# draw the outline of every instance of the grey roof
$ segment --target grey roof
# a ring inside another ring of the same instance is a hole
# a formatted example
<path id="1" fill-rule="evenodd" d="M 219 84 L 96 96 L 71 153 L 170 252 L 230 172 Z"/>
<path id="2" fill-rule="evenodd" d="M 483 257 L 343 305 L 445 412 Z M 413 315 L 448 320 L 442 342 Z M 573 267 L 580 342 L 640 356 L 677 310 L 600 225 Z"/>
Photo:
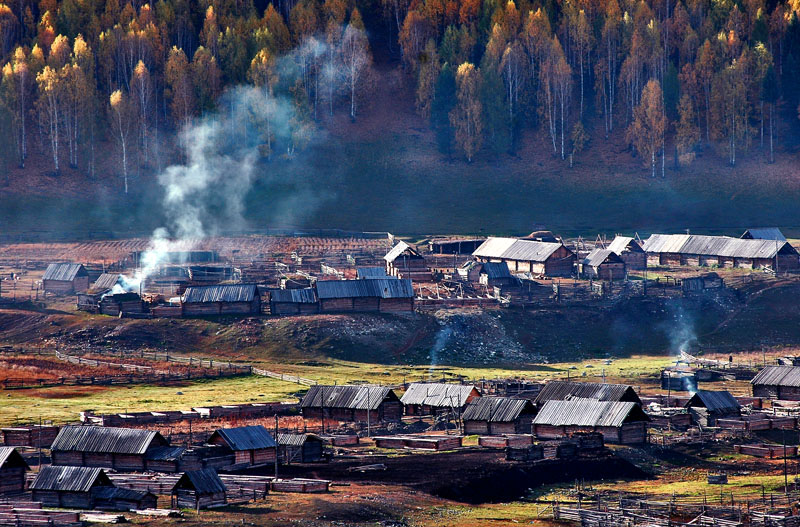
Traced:
<path id="1" fill-rule="evenodd" d="M 117 500 L 137 501 L 141 500 L 149 495 L 152 496 L 156 496 L 154 494 L 148 491 L 114 487 L 99 487 L 92 491 L 95 498 L 110 500 L 119 499 Z"/>
<path id="2" fill-rule="evenodd" d="M 736 399 L 727 391 L 720 391 L 698 390 L 689 400 L 685 406 L 701 406 L 706 408 L 710 411 L 739 410 L 741 406 Z"/>
<path id="3" fill-rule="evenodd" d="M 98 278 L 93 284 L 91 289 L 99 291 L 102 290 L 107 290 L 111 289 L 118 283 L 121 276 L 119 273 L 103 273 Z"/>
<path id="4" fill-rule="evenodd" d="M 600 401 L 589 399 L 575 399 L 571 400 L 555 400 L 547 401 L 534 419 L 535 424 L 558 426 L 590 426 L 613 427 L 621 426 L 624 422 L 637 421 L 644 421 L 648 420 L 640 406 L 632 402 L 622 402 Z"/>
<path id="5" fill-rule="evenodd" d="M 495 238 L 493 237 L 488 239 L 472 253 L 475 257 L 494 258 L 524 261 L 543 262 L 552 256 L 563 245 L 562 243 L 548 242 L 510 238 Z"/>
<path id="6" fill-rule="evenodd" d="M 401 398 L 401 402 L 406 405 L 423 405 L 435 407 L 456 407 L 466 405 L 468 399 L 473 392 L 478 390 L 475 385 L 470 385 L 439 383 L 411 383 L 408 388 Z"/>
<path id="7" fill-rule="evenodd" d="M 323 441 L 320 437 L 314 434 L 304 433 L 305 434 L 279 433 L 276 441 L 279 445 L 296 446 L 302 446 L 307 440 L 318 441 Z"/>
<path id="8" fill-rule="evenodd" d="M 648 253 L 666 253 L 715 256 L 738 258 L 747 258 L 766 259 L 773 258 L 780 252 L 796 254 L 796 250 L 785 241 L 766 240 L 758 239 L 753 240 L 720 236 L 653 234 L 644 244 L 643 249 Z"/>
<path id="9" fill-rule="evenodd" d="M 639 243 L 632 237 L 620 236 L 616 236 L 612 242 L 608 245 L 607 249 L 619 255 L 626 251 L 635 252 L 642 252 L 642 249 Z"/>
<path id="10" fill-rule="evenodd" d="M 26 470 L 30 468 L 27 463 L 19 452 L 13 447 L 0 447 L 0 468 L 9 467 L 24 467 Z"/>
<path id="11" fill-rule="evenodd" d="M 221 437 L 227 445 L 234 451 L 257 450 L 276 447 L 276 443 L 274 439 L 267 429 L 261 425 L 255 425 L 232 428 L 224 428 L 216 430 L 211 437 Z"/>
<path id="12" fill-rule="evenodd" d="M 312 288 L 302 288 L 300 289 L 275 289 L 269 290 L 270 297 L 270 301 L 276 303 L 305 303 L 312 304 L 317 302 L 316 290 Z"/>
<path id="13" fill-rule="evenodd" d="M 163 446 L 168 444 L 159 432 L 126 428 L 91 426 L 64 426 L 59 432 L 51 447 L 52 451 L 73 451 L 103 453 L 132 454 L 144 454 L 150 446 Z"/>
<path id="14" fill-rule="evenodd" d="M 506 262 L 487 262 L 482 264 L 481 273 L 486 273 L 489 279 L 511 278 L 512 276 L 509 270 Z"/>
<path id="15" fill-rule="evenodd" d="M 785 237 L 778 227 L 770 227 L 768 228 L 751 228 L 746 230 L 741 237 L 744 239 L 754 239 L 786 241 Z"/>
<path id="16" fill-rule="evenodd" d="M 175 484 L 173 488 L 173 493 L 175 488 L 192 488 L 200 494 L 211 494 L 224 493 L 227 489 L 215 470 L 211 468 L 184 472 Z"/>
<path id="17" fill-rule="evenodd" d="M 362 267 L 357 269 L 357 279 L 366 279 L 387 278 L 386 270 L 382 267 Z"/>
<path id="18" fill-rule="evenodd" d="M 534 402 L 540 403 L 551 400 L 567 400 L 573 398 L 593 399 L 603 401 L 628 401 L 641 404 L 641 400 L 631 386 L 620 384 L 609 384 L 590 382 L 549 381 L 540 391 Z"/>
<path id="19" fill-rule="evenodd" d="M 751 380 L 751 384 L 756 385 L 780 386 L 795 387 L 800 387 L 800 366 L 768 366 L 763 369 Z"/>
<path id="20" fill-rule="evenodd" d="M 193 286 L 186 289 L 183 299 L 183 303 L 201 303 L 224 302 L 252 302 L 258 293 L 256 284 L 234 284 L 229 285 Z"/>
<path id="21" fill-rule="evenodd" d="M 164 447 L 157 447 L 149 449 L 146 455 L 146 459 L 152 461 L 175 461 L 180 459 L 186 451 L 186 447 L 176 446 L 166 446 Z"/>
<path id="22" fill-rule="evenodd" d="M 621 258 L 614 252 L 609 249 L 602 249 L 596 248 L 587 255 L 581 263 L 586 266 L 596 267 L 604 263 L 622 263 Z"/>
<path id="23" fill-rule="evenodd" d="M 301 407 L 317 407 L 353 409 L 364 410 L 368 408 L 372 410 L 377 410 L 385 400 L 398 400 L 394 391 L 387 387 L 368 385 L 337 385 L 333 386 L 313 385 L 301 401 Z"/>
<path id="24" fill-rule="evenodd" d="M 87 273 L 83 265 L 74 263 L 54 263 L 49 264 L 42 277 L 43 280 L 68 281 L 72 281 L 78 276 L 85 276 Z"/>
<path id="25" fill-rule="evenodd" d="M 527 399 L 514 398 L 508 397 L 481 397 L 472 400 L 469 404 L 462 415 L 462 419 L 466 421 L 471 420 L 478 421 L 501 422 L 510 422 L 515 420 L 523 414 L 528 413 L 532 414 L 534 411 L 534 407 L 531 401 Z"/>
<path id="26" fill-rule="evenodd" d="M 71 492 L 88 492 L 96 484 L 107 486 L 114 486 L 105 473 L 101 468 L 97 468 L 70 466 L 60 466 L 46 465 L 41 467 L 39 472 L 29 488 L 32 490 L 47 490 Z"/>
<path id="27" fill-rule="evenodd" d="M 319 299 L 368 297 L 389 298 L 413 298 L 414 294 L 411 279 L 393 279 L 385 278 L 383 279 L 353 280 L 321 280 L 316 283 L 317 292 Z"/>
<path id="28" fill-rule="evenodd" d="M 392 262 L 405 252 L 408 251 L 413 257 L 418 258 L 423 258 L 420 254 L 415 248 L 408 244 L 402 241 L 400 241 L 384 256 L 384 260 L 388 262 Z"/>

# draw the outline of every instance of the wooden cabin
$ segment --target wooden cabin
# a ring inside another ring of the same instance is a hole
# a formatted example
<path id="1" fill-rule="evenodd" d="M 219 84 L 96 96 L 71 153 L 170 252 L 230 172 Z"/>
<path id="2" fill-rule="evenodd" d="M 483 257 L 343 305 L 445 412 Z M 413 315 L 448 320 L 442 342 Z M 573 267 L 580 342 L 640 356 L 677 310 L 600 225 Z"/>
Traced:
<path id="1" fill-rule="evenodd" d="M 41 502 L 46 507 L 90 509 L 122 510 L 156 508 L 157 497 L 149 492 L 127 489 L 117 488 L 101 468 L 50 465 L 42 467 L 30 486 L 33 501 Z"/>
<path id="2" fill-rule="evenodd" d="M 425 259 L 417 249 L 400 240 L 384 257 L 386 264 L 386 274 L 394 277 L 416 281 L 430 281 L 432 277 L 431 271 L 426 264 Z"/>
<path id="3" fill-rule="evenodd" d="M 758 269 L 769 268 L 780 271 L 797 270 L 800 266 L 800 253 L 785 240 L 744 239 L 724 236 L 708 236 L 681 234 L 654 234 L 643 244 L 643 250 L 647 253 L 647 265 L 660 266 L 716 266 L 724 268 L 735 268 Z"/>
<path id="4" fill-rule="evenodd" d="M 168 447 L 159 447 L 148 450 L 146 461 L 146 470 L 155 472 L 174 473 L 211 468 L 218 470 L 227 469 L 235 465 L 236 461 L 235 453 L 225 446 L 219 445 L 202 445 L 204 446 Z"/>
<path id="5" fill-rule="evenodd" d="M 406 415 L 413 416 L 420 416 L 433 415 L 450 412 L 454 412 L 459 415 L 463 412 L 467 405 L 475 399 L 481 397 L 481 393 L 475 385 L 450 384 L 446 383 L 411 383 L 401 399 Z"/>
<path id="6" fill-rule="evenodd" d="M 145 313 L 145 305 L 138 293 L 134 292 L 122 292 L 120 293 L 103 295 L 100 300 L 99 305 L 99 312 L 104 315 L 117 316 L 127 314 L 140 314 Z"/>
<path id="7" fill-rule="evenodd" d="M 2 444 L 8 446 L 21 446 L 49 448 L 60 430 L 59 426 L 45 425 L 31 425 L 19 427 L 8 427 L 0 429 L 0 436 L 2 436 Z"/>
<path id="8" fill-rule="evenodd" d="M 543 386 L 537 395 L 534 403 L 541 405 L 550 400 L 566 400 L 575 398 L 592 399 L 601 401 L 626 402 L 631 402 L 641 405 L 641 400 L 631 385 L 588 382 L 554 381 L 550 381 Z"/>
<path id="9" fill-rule="evenodd" d="M 533 403 L 528 399 L 508 397 L 480 397 L 472 400 L 467 406 L 462 415 L 465 434 L 495 435 L 510 434 L 529 434 L 532 430 L 532 422 L 536 412 Z"/>
<path id="10" fill-rule="evenodd" d="M 300 404 L 303 417 L 314 419 L 328 419 L 336 421 L 353 422 L 366 422 L 368 413 L 372 423 L 401 421 L 403 413 L 403 405 L 393 390 L 387 387 L 367 385 L 315 385 L 310 387 Z"/>
<path id="11" fill-rule="evenodd" d="M 285 315 L 314 314 L 319 312 L 319 302 L 314 288 L 304 288 L 300 289 L 272 289 L 268 290 L 269 298 L 269 306 L 270 314 L 277 315 Z"/>
<path id="12" fill-rule="evenodd" d="M 108 468 L 120 471 L 145 471 L 147 454 L 150 449 L 169 445 L 159 432 L 135 429 L 93 426 L 66 426 L 61 429 L 51 447 L 52 465 L 67 466 L 98 467 Z"/>
<path id="13" fill-rule="evenodd" d="M 253 284 L 234 284 L 230 285 L 189 286 L 182 297 L 182 316 L 250 315 L 259 314 L 261 310 L 261 299 L 257 286 Z"/>
<path id="14" fill-rule="evenodd" d="M 88 272 L 83 265 L 74 263 L 53 263 L 49 264 L 42 277 L 43 288 L 46 294 L 65 295 L 87 291 L 89 287 L 89 276 Z"/>
<path id="15" fill-rule="evenodd" d="M 513 285 L 519 282 L 510 272 L 506 262 L 485 262 L 480 264 L 480 269 L 478 278 L 478 282 L 483 285 L 490 287 L 500 287 Z"/>
<path id="16" fill-rule="evenodd" d="M 634 237 L 616 236 L 613 241 L 609 244 L 607 248 L 619 256 L 625 264 L 626 270 L 644 270 L 647 265 L 647 258 L 641 244 Z"/>
<path id="17" fill-rule="evenodd" d="M 188 471 L 181 475 L 173 487 L 171 493 L 172 506 L 181 509 L 192 509 L 196 510 L 220 507 L 227 505 L 226 487 L 214 469 L 202 469 L 204 470 Z"/>
<path id="18" fill-rule="evenodd" d="M 316 287 L 321 313 L 335 312 L 409 312 L 414 310 L 414 294 L 411 279 L 384 278 L 380 279 L 346 280 L 326 280 L 317 282 Z"/>
<path id="19" fill-rule="evenodd" d="M 710 290 L 719 290 L 724 288 L 724 280 L 716 273 L 707 273 L 697 276 L 683 278 L 681 282 L 682 290 L 685 293 L 695 293 L 704 292 Z"/>
<path id="20" fill-rule="evenodd" d="M 558 277 L 569 276 L 573 275 L 576 259 L 575 253 L 559 242 L 545 242 L 532 240 L 509 238 L 488 238 L 472 255 L 480 262 L 506 262 L 510 273 L 523 273 L 528 272 L 536 276 L 543 276 Z"/>
<path id="21" fill-rule="evenodd" d="M 231 469 L 239 469 L 267 465 L 275 462 L 277 445 L 274 439 L 267 429 L 261 425 L 255 425 L 230 428 L 216 429 L 207 442 L 212 445 L 222 445 L 233 451 L 235 456 L 235 462 Z"/>
<path id="22" fill-rule="evenodd" d="M 597 248 L 592 251 L 582 260 L 579 271 L 582 276 L 586 278 L 612 281 L 625 279 L 626 274 L 626 268 L 625 263 L 619 255 L 608 249 L 601 249 Z"/>
<path id="23" fill-rule="evenodd" d="M 0 495 L 6 496 L 9 495 L 19 494 L 25 491 L 26 473 L 30 468 L 21 455 L 14 447 L 6 446 L 0 448 Z"/>
<path id="24" fill-rule="evenodd" d="M 94 500 L 94 508 L 99 510 L 118 511 L 124 511 L 148 509 L 153 509 L 157 508 L 158 497 L 151 492 L 125 488 L 100 486 L 92 490 L 92 497 Z"/>
<path id="25" fill-rule="evenodd" d="M 279 461 L 283 464 L 318 462 L 324 460 L 324 446 L 322 438 L 314 434 L 305 433 L 303 434 L 279 433 L 277 439 Z"/>
<path id="26" fill-rule="evenodd" d="M 739 416 L 741 412 L 741 407 L 738 401 L 727 391 L 719 391 L 699 390 L 692 395 L 685 405 L 692 417 L 692 421 L 696 424 L 704 427 L 709 426 L 715 426 L 718 419 Z"/>
<path id="27" fill-rule="evenodd" d="M 753 396 L 767 399 L 800 401 L 800 366 L 768 366 L 763 369 L 750 381 L 752 386 Z"/>
<path id="28" fill-rule="evenodd" d="M 598 432 L 603 434 L 604 441 L 608 443 L 637 444 L 647 442 L 647 423 L 649 419 L 640 406 L 632 402 L 621 402 L 601 401 L 590 399 L 572 399 L 570 400 L 550 400 L 544 403 L 533 421 L 533 432 L 539 439 L 553 439 L 565 437 L 576 432 Z"/>

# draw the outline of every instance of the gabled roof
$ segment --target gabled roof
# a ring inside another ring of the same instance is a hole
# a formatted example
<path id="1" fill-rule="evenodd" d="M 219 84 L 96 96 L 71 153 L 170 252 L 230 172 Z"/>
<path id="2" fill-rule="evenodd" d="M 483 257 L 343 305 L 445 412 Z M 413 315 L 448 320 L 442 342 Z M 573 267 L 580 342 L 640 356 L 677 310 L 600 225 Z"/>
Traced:
<path id="1" fill-rule="evenodd" d="M 466 408 L 462 416 L 463 421 L 473 420 L 477 421 L 500 422 L 510 422 L 515 420 L 521 415 L 525 413 L 530 414 L 534 413 L 534 408 L 533 404 L 530 400 L 508 397 L 481 397 L 472 400 Z"/>
<path id="2" fill-rule="evenodd" d="M 72 451 L 102 453 L 133 454 L 143 454 L 152 446 L 164 446 L 168 444 L 159 432 L 135 429 L 94 426 L 64 426 L 59 432 L 51 447 L 52 451 Z"/>
<path id="3" fill-rule="evenodd" d="M 406 405 L 422 405 L 436 407 L 458 407 L 466 405 L 468 399 L 475 391 L 479 397 L 480 394 L 475 385 L 470 385 L 439 383 L 411 383 L 408 388 L 401 398 L 401 402 Z"/>
<path id="4" fill-rule="evenodd" d="M 740 405 L 736 399 L 727 391 L 698 390 L 689 400 L 685 406 L 688 407 L 704 407 L 711 411 L 740 410 Z"/>
<path id="5" fill-rule="evenodd" d="M 786 241 L 785 237 L 778 227 L 770 227 L 768 228 L 751 228 L 745 231 L 741 237 L 744 239 L 754 239 Z"/>
<path id="6" fill-rule="evenodd" d="M 42 277 L 43 280 L 66 281 L 71 281 L 80 276 L 85 276 L 88 274 L 83 266 L 84 265 L 73 263 L 54 263 L 49 264 Z"/>
<path id="7" fill-rule="evenodd" d="M 388 278 L 385 268 L 381 267 L 362 267 L 357 269 L 357 279 L 371 279 Z"/>
<path id="8" fill-rule="evenodd" d="M 609 384 L 590 382 L 550 381 L 541 389 L 535 400 L 536 404 L 551 400 L 565 400 L 573 398 L 583 398 L 604 401 L 628 401 L 641 404 L 641 400 L 631 386 L 620 384 Z"/>
<path id="9" fill-rule="evenodd" d="M 639 243 L 632 237 L 620 236 L 616 236 L 612 242 L 608 245 L 607 249 L 619 255 L 626 251 L 633 252 L 643 252 Z"/>
<path id="10" fill-rule="evenodd" d="M 39 472 L 29 488 L 33 490 L 46 490 L 70 492 L 89 492 L 93 486 L 98 485 L 113 487 L 113 484 L 101 468 L 97 468 L 70 466 L 60 466 L 46 465 L 41 467 Z"/>
<path id="11" fill-rule="evenodd" d="M 176 461 L 180 459 L 186 451 L 188 447 L 174 446 L 166 446 L 164 447 L 157 447 L 149 449 L 146 454 L 146 459 L 150 461 Z"/>
<path id="12" fill-rule="evenodd" d="M 233 284 L 231 285 L 191 286 L 186 289 L 183 299 L 183 303 L 200 303 L 223 302 L 252 302 L 258 293 L 256 284 Z"/>
<path id="13" fill-rule="evenodd" d="M 489 238 L 471 254 L 475 257 L 496 258 L 508 260 L 543 262 L 552 256 L 559 248 L 563 247 L 563 243 L 553 242 L 544 242 L 529 240 L 510 238 Z"/>
<path id="14" fill-rule="evenodd" d="M 736 258 L 748 258 L 765 259 L 774 258 L 778 253 L 785 254 L 797 254 L 796 250 L 784 240 L 745 239 L 720 236 L 653 234 L 644 244 L 643 249 L 649 253 L 664 253 L 717 256 Z"/>
<path id="15" fill-rule="evenodd" d="M 276 303 L 301 303 L 312 304 L 317 302 L 316 290 L 313 288 L 303 288 L 299 289 L 269 289 L 270 301 Z"/>
<path id="16" fill-rule="evenodd" d="M 155 494 L 148 491 L 125 488 L 113 487 L 99 487 L 93 491 L 93 497 L 108 500 L 140 501 L 149 495 L 155 497 Z"/>
<path id="17" fill-rule="evenodd" d="M 534 424 L 557 426 L 590 426 L 613 427 L 621 426 L 624 422 L 645 421 L 649 419 L 638 404 L 631 402 L 620 402 L 600 401 L 588 399 L 574 399 L 572 400 L 555 400 L 547 401 L 534 419 Z"/>
<path id="18" fill-rule="evenodd" d="M 800 387 L 800 366 L 768 366 L 763 369 L 751 380 L 751 384 L 756 385 L 783 386 L 792 387 Z"/>
<path id="19" fill-rule="evenodd" d="M 211 468 L 184 472 L 173 487 L 173 493 L 176 488 L 192 489 L 201 494 L 210 494 L 225 493 L 227 489 L 215 470 Z"/>
<path id="20" fill-rule="evenodd" d="M 276 443 L 274 439 L 267 429 L 261 425 L 256 425 L 231 428 L 225 428 L 216 430 L 208 441 L 211 442 L 216 437 L 220 438 L 234 451 L 257 450 L 277 447 Z"/>
<path id="21" fill-rule="evenodd" d="M 283 433 L 279 433 L 277 439 L 278 445 L 295 446 L 302 446 L 307 440 L 321 442 L 321 438 L 315 434 L 306 433 L 302 434 Z"/>
<path id="22" fill-rule="evenodd" d="M 584 259 L 582 263 L 586 266 L 596 267 L 604 263 L 622 263 L 621 257 L 609 249 L 602 249 L 596 248 L 589 253 Z"/>
<path id="23" fill-rule="evenodd" d="M 411 279 L 384 278 L 382 279 L 352 280 L 325 280 L 316 282 L 317 294 L 320 299 L 369 297 L 384 298 L 413 298 L 414 294 Z"/>
<path id="24" fill-rule="evenodd" d="M 487 275 L 489 279 L 513 278 L 509 270 L 506 262 L 487 262 L 482 264 L 481 265 L 481 273 Z"/>
<path id="25" fill-rule="evenodd" d="M 367 385 L 339 385 L 333 386 L 315 385 L 310 387 L 308 392 L 301 401 L 301 408 L 311 407 L 339 408 L 364 410 L 368 409 L 376 411 L 385 400 L 399 400 L 394 391 L 387 387 Z"/>
<path id="26" fill-rule="evenodd" d="M 392 262 L 404 253 L 407 252 L 414 258 L 422 258 L 421 254 L 412 246 L 402 241 L 400 241 L 384 256 L 384 260 L 388 262 Z"/>
<path id="27" fill-rule="evenodd" d="M 121 275 L 118 273 L 103 273 L 98 278 L 92 285 L 91 290 L 96 292 L 105 291 L 112 289 L 119 282 Z"/>
<path id="28" fill-rule="evenodd" d="M 29 466 L 20 453 L 13 447 L 0 447 L 0 468 L 21 467 L 28 471 Z"/>

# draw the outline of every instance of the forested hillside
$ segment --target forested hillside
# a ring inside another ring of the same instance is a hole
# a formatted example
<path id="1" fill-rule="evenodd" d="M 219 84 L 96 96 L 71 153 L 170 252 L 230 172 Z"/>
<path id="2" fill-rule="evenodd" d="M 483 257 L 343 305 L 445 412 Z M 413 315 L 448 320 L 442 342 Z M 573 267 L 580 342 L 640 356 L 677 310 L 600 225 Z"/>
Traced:
<path id="1" fill-rule="evenodd" d="M 56 175 L 66 167 L 89 178 L 98 178 L 98 145 L 113 149 L 104 171 L 119 174 L 119 189 L 128 192 L 128 174 L 157 170 L 180 158 L 181 147 L 191 147 L 175 133 L 203 116 L 228 113 L 230 126 L 245 129 L 261 160 L 298 158 L 329 117 L 344 114 L 357 123 L 366 104 L 400 72 L 403 91 L 416 100 L 416 110 L 434 132 L 441 158 L 469 162 L 517 153 L 523 136 L 537 136 L 536 149 L 562 160 L 565 168 L 603 142 L 625 140 L 631 160 L 644 174 L 665 175 L 665 165 L 691 166 L 698 151 L 714 152 L 720 165 L 735 165 L 741 156 L 758 156 L 771 163 L 783 134 L 797 126 L 800 85 L 800 4 L 795 0 L 462 0 L 282 0 L 267 5 L 260 0 L 156 0 L 8 0 L 0 4 L 1 126 L 8 131 L 6 154 L 20 168 L 32 162 Z"/>

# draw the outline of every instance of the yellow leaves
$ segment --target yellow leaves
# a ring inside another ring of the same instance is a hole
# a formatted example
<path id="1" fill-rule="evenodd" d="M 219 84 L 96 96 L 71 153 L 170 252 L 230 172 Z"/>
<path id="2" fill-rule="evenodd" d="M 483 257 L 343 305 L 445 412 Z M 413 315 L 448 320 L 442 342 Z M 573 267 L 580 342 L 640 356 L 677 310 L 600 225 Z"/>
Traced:
<path id="1" fill-rule="evenodd" d="M 2 73 L 3 77 L 11 77 L 13 74 L 13 68 L 11 64 L 12 63 L 7 63 L 3 66 Z"/>
<path id="2" fill-rule="evenodd" d="M 123 95 L 121 90 L 116 90 L 111 94 L 109 99 L 111 107 L 117 111 L 118 111 L 123 102 Z"/>

